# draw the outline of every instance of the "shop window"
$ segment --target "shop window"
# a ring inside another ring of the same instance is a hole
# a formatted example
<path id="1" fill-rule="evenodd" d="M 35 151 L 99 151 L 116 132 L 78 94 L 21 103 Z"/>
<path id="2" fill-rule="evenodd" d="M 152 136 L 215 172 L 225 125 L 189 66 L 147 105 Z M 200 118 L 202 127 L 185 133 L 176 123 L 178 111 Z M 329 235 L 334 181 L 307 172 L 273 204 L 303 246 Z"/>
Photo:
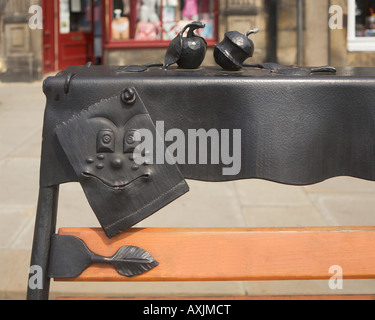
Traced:
<path id="1" fill-rule="evenodd" d="M 375 0 L 349 0 L 348 9 L 348 51 L 375 51 Z"/>
<path id="2" fill-rule="evenodd" d="M 91 11 L 91 0 L 60 0 L 60 34 L 67 34 L 71 32 L 79 32 L 90 33 L 92 29 L 92 25 L 91 22 L 92 18 Z"/>
<path id="3" fill-rule="evenodd" d="M 107 43 L 114 45 L 132 46 L 147 46 L 151 47 L 159 45 L 166 46 L 183 28 L 187 24 L 193 21 L 201 21 L 206 24 L 206 27 L 196 31 L 209 42 L 215 42 L 217 35 L 217 26 L 218 0 L 110 0 L 107 14 L 109 18 L 109 30 L 107 30 Z"/>

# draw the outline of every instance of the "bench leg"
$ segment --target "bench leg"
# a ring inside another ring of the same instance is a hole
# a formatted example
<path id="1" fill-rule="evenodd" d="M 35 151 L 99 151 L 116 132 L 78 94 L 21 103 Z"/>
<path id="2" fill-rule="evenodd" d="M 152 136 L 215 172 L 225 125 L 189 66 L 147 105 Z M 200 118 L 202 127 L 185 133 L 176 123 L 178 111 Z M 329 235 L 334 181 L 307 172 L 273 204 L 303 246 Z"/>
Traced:
<path id="1" fill-rule="evenodd" d="M 34 233 L 33 245 L 31 258 L 29 280 L 28 284 L 27 297 L 28 300 L 49 300 L 50 279 L 48 277 L 48 267 L 51 236 L 55 233 L 59 190 L 59 185 L 47 188 L 40 188 Z"/>

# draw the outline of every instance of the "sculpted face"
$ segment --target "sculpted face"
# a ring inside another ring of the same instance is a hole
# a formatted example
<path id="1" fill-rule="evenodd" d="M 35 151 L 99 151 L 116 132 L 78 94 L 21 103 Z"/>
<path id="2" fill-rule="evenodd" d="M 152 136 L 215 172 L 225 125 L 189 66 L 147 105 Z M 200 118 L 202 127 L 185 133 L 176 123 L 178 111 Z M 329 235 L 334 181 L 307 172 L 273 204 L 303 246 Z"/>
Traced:
<path id="1" fill-rule="evenodd" d="M 133 162 L 135 157 L 134 151 L 136 147 L 140 142 L 135 141 L 135 135 L 138 130 L 129 128 L 135 126 L 134 121 L 139 119 L 142 123 L 142 115 L 137 115 L 133 120 L 131 119 L 126 123 L 116 124 L 114 120 L 106 117 L 94 117 L 87 120 L 91 126 L 95 128 L 97 132 L 95 136 L 90 137 L 87 143 L 91 143 L 91 147 L 86 156 L 81 159 L 86 161 L 81 164 L 82 168 L 82 176 L 89 178 L 95 178 L 109 188 L 122 189 L 126 187 L 136 180 L 142 178 L 149 179 L 150 173 L 145 163 L 142 167 Z"/>
<path id="2" fill-rule="evenodd" d="M 146 109 L 140 104 L 129 107 L 125 106 L 121 103 L 121 99 L 116 99 L 119 101 L 103 101 L 96 105 L 91 107 L 61 126 L 57 130 L 57 134 L 62 145 L 76 173 L 80 180 L 93 179 L 101 183 L 108 188 L 120 190 L 125 188 L 138 179 L 149 179 L 152 174 L 152 167 L 146 163 L 143 165 L 137 165 L 134 161 L 134 150 L 140 142 L 135 141 L 135 135 L 138 129 L 146 128 L 152 130 L 153 125 Z M 148 155 L 152 158 L 152 153 Z"/>
<path id="3" fill-rule="evenodd" d="M 68 121 L 59 125 L 56 129 L 57 137 L 71 164 L 93 210 L 107 235 L 111 237 L 137 223 L 189 190 L 176 165 L 161 164 L 157 165 L 147 159 L 152 159 L 153 155 L 151 151 L 136 147 L 142 142 L 135 138 L 137 131 L 146 129 L 153 134 L 156 143 L 160 143 L 155 127 L 140 97 L 136 93 L 134 101 L 129 104 L 123 103 L 122 92 L 110 98 L 103 100 L 74 116 Z M 134 160 L 138 156 L 137 152 L 142 154 L 142 159 L 146 159 L 142 164 L 137 164 Z"/>

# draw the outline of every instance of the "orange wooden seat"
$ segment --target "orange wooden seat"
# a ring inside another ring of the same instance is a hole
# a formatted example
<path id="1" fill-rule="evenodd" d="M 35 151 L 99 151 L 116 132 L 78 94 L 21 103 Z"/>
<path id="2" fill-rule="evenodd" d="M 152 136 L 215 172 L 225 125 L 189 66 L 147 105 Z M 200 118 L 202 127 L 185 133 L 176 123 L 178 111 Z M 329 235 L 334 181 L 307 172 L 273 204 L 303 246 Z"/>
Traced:
<path id="1" fill-rule="evenodd" d="M 105 264 L 93 264 L 75 279 L 63 279 L 65 281 L 229 281 L 290 280 L 328 280 L 334 275 L 330 273 L 330 267 L 337 265 L 343 269 L 344 279 L 375 279 L 375 251 L 368 248 L 375 242 L 375 227 L 329 227 L 327 228 L 282 228 L 260 229 L 237 228 L 223 229 L 160 229 L 156 228 L 138 229 L 130 229 L 111 239 L 107 238 L 101 229 L 79 228 L 65 228 L 59 230 L 59 234 L 76 236 L 84 241 L 90 250 L 104 256 L 112 256 L 120 247 L 129 245 L 144 248 L 159 262 L 158 266 L 142 275 L 132 278 L 120 276 L 112 266 Z M 316 297 L 300 296 L 298 297 L 236 297 L 236 299 L 353 299 L 355 296 L 328 296 Z M 375 296 L 356 296 L 357 299 L 375 299 Z"/>

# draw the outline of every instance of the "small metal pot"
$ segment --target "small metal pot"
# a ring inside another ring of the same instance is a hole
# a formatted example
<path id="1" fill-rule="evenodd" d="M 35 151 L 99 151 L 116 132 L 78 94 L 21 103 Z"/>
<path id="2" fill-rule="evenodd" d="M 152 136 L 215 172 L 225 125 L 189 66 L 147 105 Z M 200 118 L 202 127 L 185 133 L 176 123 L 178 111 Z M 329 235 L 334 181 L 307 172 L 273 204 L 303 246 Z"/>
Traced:
<path id="1" fill-rule="evenodd" d="M 216 63 L 226 70 L 233 71 L 237 71 L 241 69 L 245 60 L 253 56 L 254 50 L 254 45 L 253 41 L 248 38 L 251 34 L 258 33 L 259 29 L 254 29 L 249 31 L 245 34 L 242 34 L 236 31 L 232 31 L 225 34 L 225 37 L 223 41 L 215 46 L 214 52 L 214 56 Z"/>
<path id="2" fill-rule="evenodd" d="M 203 61 L 205 57 L 207 48 L 207 44 L 204 38 L 201 37 L 194 33 L 194 30 L 205 27 L 204 23 L 198 22 L 192 22 L 184 27 L 183 29 L 176 38 L 172 40 L 168 48 L 165 58 L 165 68 L 168 68 L 171 64 L 177 63 L 180 68 L 187 69 L 194 69 L 199 68 Z M 187 37 L 183 37 L 183 35 L 188 28 Z"/>

